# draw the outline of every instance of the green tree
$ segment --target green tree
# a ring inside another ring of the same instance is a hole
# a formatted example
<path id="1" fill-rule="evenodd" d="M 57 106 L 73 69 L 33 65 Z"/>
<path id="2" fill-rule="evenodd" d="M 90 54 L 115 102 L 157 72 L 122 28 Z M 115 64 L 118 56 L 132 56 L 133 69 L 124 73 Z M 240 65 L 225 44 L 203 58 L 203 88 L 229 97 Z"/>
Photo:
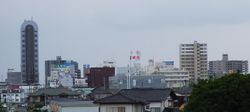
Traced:
<path id="1" fill-rule="evenodd" d="M 6 108 L 4 108 L 3 103 L 0 103 L 0 112 L 6 112 Z"/>
<path id="2" fill-rule="evenodd" d="M 200 81 L 198 84 L 193 86 L 193 90 L 188 103 L 185 108 L 185 112 L 250 112 L 250 75 L 234 74 L 230 74 L 218 79 L 214 79 Z"/>

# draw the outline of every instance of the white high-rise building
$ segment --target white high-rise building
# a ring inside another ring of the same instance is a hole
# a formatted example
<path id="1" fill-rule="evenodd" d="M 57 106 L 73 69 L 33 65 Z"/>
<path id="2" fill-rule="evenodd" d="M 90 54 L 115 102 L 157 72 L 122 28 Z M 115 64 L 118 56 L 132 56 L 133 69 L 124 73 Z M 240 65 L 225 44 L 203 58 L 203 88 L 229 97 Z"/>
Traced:
<path id="1" fill-rule="evenodd" d="M 207 44 L 205 43 L 199 43 L 196 41 L 195 40 L 193 44 L 180 44 L 180 69 L 184 69 L 188 71 L 189 71 L 190 76 L 191 78 L 191 82 L 197 82 L 197 80 L 202 79 L 207 79 L 208 77 L 208 69 L 207 52 Z"/>

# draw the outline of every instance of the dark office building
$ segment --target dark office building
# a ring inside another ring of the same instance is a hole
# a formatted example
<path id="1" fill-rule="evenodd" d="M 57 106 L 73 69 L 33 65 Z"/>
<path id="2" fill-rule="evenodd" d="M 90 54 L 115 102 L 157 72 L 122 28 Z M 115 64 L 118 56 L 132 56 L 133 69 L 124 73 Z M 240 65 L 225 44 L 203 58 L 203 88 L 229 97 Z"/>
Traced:
<path id="1" fill-rule="evenodd" d="M 38 27 L 36 23 L 32 20 L 26 20 L 22 23 L 21 28 L 21 67 L 22 83 L 25 85 L 34 85 L 39 84 L 39 69 L 38 64 L 39 66 L 38 55 Z"/>
<path id="2" fill-rule="evenodd" d="M 7 73 L 7 77 L 6 82 L 10 84 L 19 85 L 23 84 L 22 83 L 21 78 L 21 72 L 14 72 L 10 71 Z"/>
<path id="3" fill-rule="evenodd" d="M 88 87 L 92 87 L 93 88 L 98 87 L 102 87 L 102 86 L 106 88 L 109 88 L 109 77 L 114 76 L 115 74 L 115 68 L 113 67 L 91 67 L 93 68 L 89 68 L 89 72 L 86 74 L 87 78 Z"/>

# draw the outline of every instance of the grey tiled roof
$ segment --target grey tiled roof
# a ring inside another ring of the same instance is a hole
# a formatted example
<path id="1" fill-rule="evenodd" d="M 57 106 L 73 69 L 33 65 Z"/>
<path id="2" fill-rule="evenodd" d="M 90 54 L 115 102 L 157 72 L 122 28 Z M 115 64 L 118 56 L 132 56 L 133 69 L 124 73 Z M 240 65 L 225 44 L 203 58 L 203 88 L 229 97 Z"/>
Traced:
<path id="1" fill-rule="evenodd" d="M 56 88 L 44 88 L 40 89 L 34 93 L 30 94 L 30 96 L 41 96 L 45 95 L 54 96 L 62 95 L 75 96 L 80 95 L 79 93 L 72 91 L 66 88 L 60 87 Z"/>
<path id="2" fill-rule="evenodd" d="M 116 94 L 112 96 L 106 97 L 102 99 L 95 101 L 95 103 L 106 104 L 144 104 L 142 105 L 147 104 L 147 101 L 141 98 L 139 98 L 135 96 L 129 94 L 123 93 L 120 93 Z"/>
<path id="3" fill-rule="evenodd" d="M 180 88 L 174 89 L 175 92 L 182 95 L 190 95 L 192 92 L 192 88 L 190 87 L 184 87 Z"/>
<path id="4" fill-rule="evenodd" d="M 85 101 L 74 99 L 56 99 L 58 100 L 53 100 L 49 103 L 53 104 L 54 103 L 60 105 L 62 107 L 95 107 L 99 105 L 94 104 L 93 101 Z"/>
<path id="5" fill-rule="evenodd" d="M 120 92 L 124 93 L 131 94 L 131 95 L 144 99 L 149 102 L 158 102 L 166 100 L 169 96 L 170 98 L 170 94 L 172 90 L 172 89 L 167 88 L 165 89 L 161 89 L 147 88 L 134 88 L 132 89 L 124 89 L 119 92 L 122 93 Z"/>
<path id="6" fill-rule="evenodd" d="M 142 104 L 147 104 L 149 102 L 159 102 L 167 100 L 170 96 L 171 98 L 171 91 L 175 96 L 175 93 L 171 90 L 173 89 L 163 89 L 145 88 L 136 88 L 132 89 L 124 89 L 122 90 L 118 93 L 112 96 L 107 97 L 99 100 L 94 103 L 107 104 Z"/>
<path id="7" fill-rule="evenodd" d="M 118 90 L 120 89 L 106 89 L 103 87 L 98 87 L 92 90 L 92 94 L 114 94 L 120 91 Z"/>

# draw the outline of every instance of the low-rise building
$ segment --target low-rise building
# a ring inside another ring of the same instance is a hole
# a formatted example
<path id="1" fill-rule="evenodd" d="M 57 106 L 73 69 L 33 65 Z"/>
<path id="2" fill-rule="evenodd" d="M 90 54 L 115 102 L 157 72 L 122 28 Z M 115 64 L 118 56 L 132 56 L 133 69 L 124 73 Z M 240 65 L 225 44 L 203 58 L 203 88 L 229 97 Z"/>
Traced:
<path id="1" fill-rule="evenodd" d="M 110 88 L 115 88 L 126 89 L 128 84 L 128 80 L 130 80 L 130 88 L 177 88 L 182 87 L 189 86 L 189 77 L 188 73 L 184 71 L 184 72 L 180 74 L 176 74 L 176 72 L 166 71 L 168 72 L 155 72 L 154 74 L 148 75 L 137 75 L 129 76 L 129 77 L 124 75 L 122 76 L 115 76 L 110 78 Z M 182 74 L 185 73 L 187 74 Z"/>
<path id="2" fill-rule="evenodd" d="M 178 99 L 178 102 L 174 105 L 177 105 L 180 109 L 184 109 L 182 108 L 189 102 L 189 98 L 190 98 L 192 92 L 192 88 L 188 87 L 184 87 L 175 89 L 174 90 Z"/>
<path id="3" fill-rule="evenodd" d="M 111 96 L 117 93 L 117 91 L 118 93 L 120 89 L 114 89 L 108 88 L 108 89 L 104 87 L 100 87 L 93 89 L 89 95 L 88 93 L 88 98 L 90 98 L 92 100 L 98 100 L 106 97 Z"/>
<path id="4" fill-rule="evenodd" d="M 142 72 L 138 75 L 134 75 L 127 73 L 120 74 L 110 78 L 110 87 L 113 88 L 123 88 L 121 89 L 130 88 L 149 88 L 147 87 L 156 88 L 178 88 L 182 87 L 189 86 L 190 80 L 189 72 L 187 70 L 175 68 L 174 65 L 174 61 L 168 61 L 156 62 L 155 64 L 154 60 L 150 59 L 149 62 L 148 66 L 146 66 L 144 72 Z"/>
<path id="5" fill-rule="evenodd" d="M 15 85 L 7 83 L 0 83 L 2 84 L 0 88 L 0 101 L 3 103 L 19 103 L 23 102 L 25 97 L 24 98 L 24 93 L 22 87 L 21 89 L 20 85 Z"/>
<path id="6" fill-rule="evenodd" d="M 170 88 L 176 88 L 180 87 L 189 86 L 190 76 L 189 77 L 189 72 L 183 69 L 173 68 L 168 68 L 164 69 L 161 69 L 152 73 L 152 75 L 161 75 L 165 77 L 165 82 L 167 83 L 167 87 Z"/>
<path id="7" fill-rule="evenodd" d="M 50 101 L 50 104 L 49 105 L 50 109 L 49 110 L 53 112 L 99 112 L 99 108 L 98 108 L 99 106 L 98 105 L 93 103 L 93 101 L 84 101 L 75 99 L 71 100 L 73 99 L 60 99 L 58 100 L 54 100 Z"/>
<path id="8" fill-rule="evenodd" d="M 59 88 L 42 88 L 37 91 L 33 93 L 29 94 L 28 101 L 29 105 L 45 105 L 49 103 L 49 101 L 56 99 L 81 99 L 81 93 L 78 93 L 71 90 L 67 88 L 61 87 L 57 87 Z"/>
<path id="9" fill-rule="evenodd" d="M 21 89 L 18 87 L 14 87 L 12 84 L 12 88 L 9 88 L 5 90 L 1 90 L 1 95 L 0 93 L 1 98 L 1 102 L 4 103 L 21 103 L 23 98 L 23 94 Z"/>
<path id="10" fill-rule="evenodd" d="M 74 81 L 74 87 L 88 87 L 88 83 L 86 83 L 86 80 L 88 79 L 84 78 L 75 78 Z"/>
<path id="11" fill-rule="evenodd" d="M 147 103 L 144 99 L 133 96 L 133 95 L 121 93 L 116 94 L 96 101 L 94 102 L 98 104 L 99 104 L 100 111 L 98 112 L 146 112 L 144 111 L 149 109 L 144 107 L 147 107 L 148 101 Z"/>
<path id="12" fill-rule="evenodd" d="M 176 96 L 174 92 L 170 89 L 161 89 L 145 88 L 141 89 L 137 88 L 133 89 L 124 89 L 119 92 L 116 94 L 96 101 L 96 103 L 100 104 L 100 112 L 111 112 L 115 110 L 121 110 L 118 112 L 143 112 L 147 111 L 156 112 L 162 112 L 165 108 L 174 107 L 174 103 L 177 97 Z"/>

